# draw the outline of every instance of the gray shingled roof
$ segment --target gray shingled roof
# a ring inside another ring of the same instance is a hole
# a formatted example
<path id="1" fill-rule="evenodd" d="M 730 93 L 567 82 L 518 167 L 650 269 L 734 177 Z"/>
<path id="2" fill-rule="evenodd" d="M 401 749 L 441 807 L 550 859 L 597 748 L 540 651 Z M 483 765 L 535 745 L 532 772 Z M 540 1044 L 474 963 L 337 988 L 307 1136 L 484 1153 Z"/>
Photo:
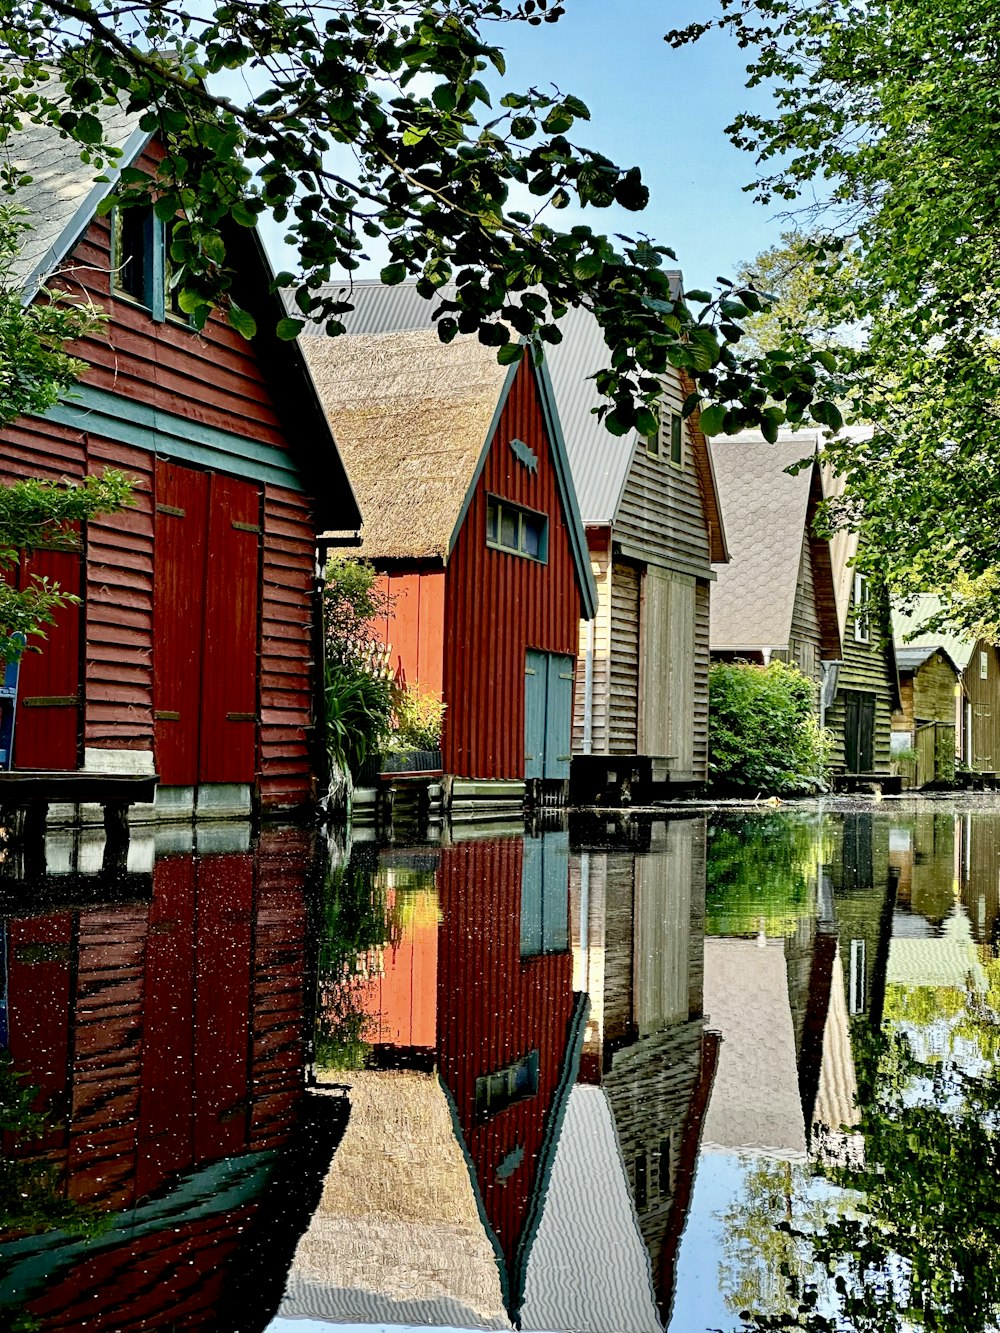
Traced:
<path id="1" fill-rule="evenodd" d="M 17 170 L 31 173 L 31 183 L 16 192 L 16 206 L 26 211 L 31 228 L 24 238 L 22 249 L 10 271 L 15 282 L 24 287 L 27 298 L 47 278 L 92 220 L 97 203 L 109 192 L 118 173 L 114 167 L 100 173 L 80 160 L 80 146 L 48 124 L 40 125 L 26 122 L 23 129 L 0 147 L 0 152 Z M 128 114 L 118 106 L 99 109 L 108 142 L 125 150 L 126 163 L 133 155 L 132 149 L 150 137 L 139 129 L 139 113 Z M 95 182 L 98 173 L 109 177 L 107 181 Z"/>
<path id="2" fill-rule="evenodd" d="M 717 580 L 711 596 L 711 647 L 713 651 L 763 651 L 786 647 L 790 640 L 793 611 L 808 513 L 813 468 L 806 467 L 792 477 L 784 469 L 812 453 L 815 441 L 796 439 L 770 445 L 753 432 L 742 436 L 719 437 L 710 443 L 730 555 L 729 566 L 716 566 Z"/>
<path id="3" fill-rule="evenodd" d="M 546 362 L 552 382 L 583 523 L 590 525 L 614 522 L 635 445 L 635 431 L 618 438 L 611 436 L 592 411 L 602 400 L 590 375 L 607 366 L 610 357 L 599 325 L 587 309 L 570 309 L 559 323 L 564 335 L 562 343 L 546 348 Z M 394 332 L 430 328 L 436 303 L 420 296 L 413 281 L 389 287 L 377 280 L 355 280 L 350 295 L 356 309 L 339 317 L 349 334 Z M 308 323 L 305 334 L 322 334 L 322 324 Z M 439 290 L 447 298 L 455 289 L 448 285 Z M 326 288 L 340 291 L 347 280 Z"/>

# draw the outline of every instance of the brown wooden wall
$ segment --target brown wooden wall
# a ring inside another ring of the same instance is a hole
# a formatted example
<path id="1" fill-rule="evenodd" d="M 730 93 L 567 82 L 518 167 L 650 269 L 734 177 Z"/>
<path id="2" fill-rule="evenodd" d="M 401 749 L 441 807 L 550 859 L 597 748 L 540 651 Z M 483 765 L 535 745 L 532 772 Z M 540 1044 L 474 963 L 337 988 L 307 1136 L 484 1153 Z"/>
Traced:
<path id="1" fill-rule="evenodd" d="M 442 747 L 445 771 L 464 777 L 521 779 L 524 775 L 524 699 L 525 655 L 528 648 L 572 656 L 577 652 L 582 601 L 536 381 L 527 358 L 520 365 L 447 568 L 444 622 L 444 695 L 447 706 Z M 486 506 L 489 493 L 548 515 L 548 560 L 544 564 L 486 546 Z M 539 460 L 534 474 L 516 459 L 508 444 L 515 437 L 527 443 Z"/>
<path id="2" fill-rule="evenodd" d="M 587 528 L 591 566 L 597 593 L 597 611 L 593 623 L 593 672 L 591 752 L 595 754 L 607 753 L 611 615 L 611 557 L 609 528 Z M 579 640 L 575 681 L 572 754 L 584 754 L 585 678 L 586 655 L 590 626 L 588 622 L 580 621 Z"/>
<path id="3" fill-rule="evenodd" d="M 937 721 L 954 724 L 956 717 L 956 703 L 955 694 L 958 681 L 954 667 L 941 653 L 935 652 L 913 675 L 913 714 L 915 723 Z"/>
<path id="4" fill-rule="evenodd" d="M 790 654 L 801 668 L 803 661 L 801 645 L 808 644 L 813 648 L 814 666 L 810 676 L 818 682 L 821 678 L 820 661 L 823 655 L 821 624 L 817 601 L 816 572 L 813 548 L 807 535 L 803 540 L 791 628 Z"/>

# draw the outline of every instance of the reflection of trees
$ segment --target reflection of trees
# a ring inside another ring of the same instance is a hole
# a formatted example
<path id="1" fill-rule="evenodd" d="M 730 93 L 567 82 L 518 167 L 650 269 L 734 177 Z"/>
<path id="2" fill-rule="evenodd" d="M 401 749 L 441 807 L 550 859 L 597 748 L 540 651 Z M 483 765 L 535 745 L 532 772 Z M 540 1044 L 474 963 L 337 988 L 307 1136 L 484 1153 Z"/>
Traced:
<path id="1" fill-rule="evenodd" d="M 762 927 L 767 935 L 774 938 L 794 933 L 798 920 L 811 909 L 811 895 L 823 857 L 823 838 L 815 817 L 781 812 L 714 822 L 709 827 L 706 910 L 706 933 L 714 935 L 755 935 Z"/>
<path id="2" fill-rule="evenodd" d="M 746 1323 L 757 1329 L 805 1328 L 820 1333 L 849 1328 L 854 1333 L 890 1333 L 911 1329 L 934 1333 L 973 1333 L 993 1327 L 1000 1307 L 1000 1218 L 996 1182 L 1000 1167 L 1000 1085 L 992 1064 L 981 1078 L 970 1067 L 967 1044 L 918 1041 L 921 1031 L 909 1017 L 903 1027 L 888 1026 L 882 1033 L 857 1024 L 852 1035 L 859 1080 L 863 1150 L 839 1165 L 815 1165 L 814 1172 L 849 1192 L 850 1207 L 825 1207 L 821 1223 L 797 1200 L 809 1190 L 783 1192 L 767 1177 L 737 1210 L 737 1248 L 761 1242 L 759 1262 L 766 1275 L 738 1274 L 732 1290 L 745 1296 Z M 997 1017 L 971 1001 L 960 1020 L 965 1029 L 991 1038 Z M 931 1054 L 918 1056 L 918 1047 L 933 1047 Z M 934 1024 L 956 1022 L 936 1014 Z M 770 1240 L 769 1227 L 781 1238 Z"/>

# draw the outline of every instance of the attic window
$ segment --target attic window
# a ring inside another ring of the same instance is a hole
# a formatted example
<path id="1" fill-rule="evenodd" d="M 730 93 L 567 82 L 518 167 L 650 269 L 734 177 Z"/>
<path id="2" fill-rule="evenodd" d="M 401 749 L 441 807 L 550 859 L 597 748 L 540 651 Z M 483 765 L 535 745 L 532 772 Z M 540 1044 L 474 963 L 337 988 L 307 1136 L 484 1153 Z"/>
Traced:
<path id="1" fill-rule="evenodd" d="M 653 457 L 668 459 L 672 465 L 679 467 L 683 465 L 683 452 L 682 417 L 676 412 L 661 411 L 659 415 L 659 425 L 657 433 L 646 438 L 646 452 Z"/>
<path id="2" fill-rule="evenodd" d="M 981 650 L 979 655 L 980 661 L 980 679 L 987 679 L 989 671 L 989 658 L 987 652 Z"/>
<path id="3" fill-rule="evenodd" d="M 870 584 L 868 579 L 864 574 L 855 574 L 854 593 L 854 636 L 856 642 L 865 643 L 870 643 L 871 639 L 870 614 Z"/>
<path id="4" fill-rule="evenodd" d="M 541 562 L 547 561 L 547 533 L 548 521 L 546 515 L 515 505 L 505 499 L 489 496 L 487 500 L 486 538 L 488 547 L 518 555 Z"/>
<path id="5" fill-rule="evenodd" d="M 152 207 L 135 207 L 115 210 L 112 219 L 112 290 L 146 308 L 157 322 L 162 321 L 169 315 L 188 322 L 176 303 L 176 296 L 170 292 L 169 243 L 173 222 L 165 223 L 156 216 Z"/>
<path id="6" fill-rule="evenodd" d="M 534 1050 L 514 1064 L 490 1074 L 477 1078 L 475 1090 L 476 1116 L 481 1121 L 489 1119 L 513 1103 L 537 1094 L 539 1085 L 539 1050 Z"/>

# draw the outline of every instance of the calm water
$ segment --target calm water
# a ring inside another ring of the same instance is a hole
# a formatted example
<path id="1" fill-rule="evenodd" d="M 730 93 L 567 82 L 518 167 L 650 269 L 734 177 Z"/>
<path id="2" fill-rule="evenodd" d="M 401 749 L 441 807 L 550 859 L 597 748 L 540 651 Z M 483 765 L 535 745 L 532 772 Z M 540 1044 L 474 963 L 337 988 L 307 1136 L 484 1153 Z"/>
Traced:
<path id="1" fill-rule="evenodd" d="M 993 1330 L 1000 1304 L 1000 807 L 886 803 L 864 812 L 776 811 L 651 820 L 604 818 L 537 833 L 477 828 L 434 843 L 323 847 L 310 832 L 219 827 L 133 839 L 128 873 L 100 872 L 100 843 L 53 838 L 48 873 L 24 884 L 0 868 L 0 1330 L 225 1330 L 254 1333 L 315 1333 L 332 1326 L 547 1330 L 551 1333 L 643 1333 L 754 1329 Z"/>

